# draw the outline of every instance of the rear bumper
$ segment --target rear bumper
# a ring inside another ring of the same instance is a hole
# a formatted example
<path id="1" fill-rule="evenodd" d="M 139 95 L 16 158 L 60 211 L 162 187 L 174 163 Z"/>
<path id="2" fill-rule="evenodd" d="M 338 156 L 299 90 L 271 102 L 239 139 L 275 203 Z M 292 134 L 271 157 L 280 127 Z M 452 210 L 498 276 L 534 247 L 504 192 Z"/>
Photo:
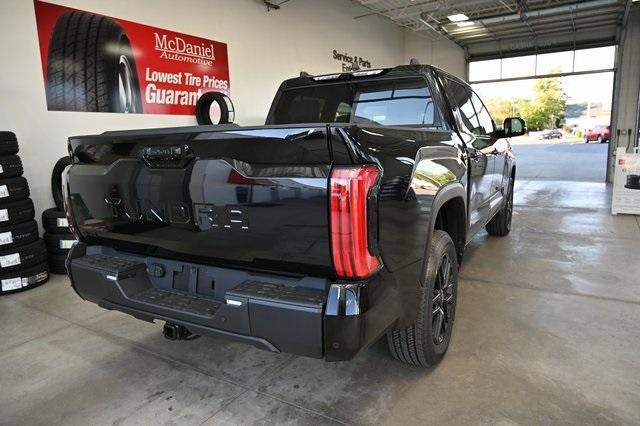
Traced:
<path id="1" fill-rule="evenodd" d="M 262 349 L 336 361 L 351 359 L 363 348 L 374 342 L 393 321 L 385 307 L 380 278 L 356 283 L 334 283 L 318 278 L 296 278 L 259 274 L 116 252 L 109 247 L 89 246 L 79 243 L 73 247 L 67 262 L 72 285 L 80 296 L 105 308 L 120 311 L 146 321 L 160 320 L 184 326 L 195 334 L 214 335 L 247 343 Z"/>

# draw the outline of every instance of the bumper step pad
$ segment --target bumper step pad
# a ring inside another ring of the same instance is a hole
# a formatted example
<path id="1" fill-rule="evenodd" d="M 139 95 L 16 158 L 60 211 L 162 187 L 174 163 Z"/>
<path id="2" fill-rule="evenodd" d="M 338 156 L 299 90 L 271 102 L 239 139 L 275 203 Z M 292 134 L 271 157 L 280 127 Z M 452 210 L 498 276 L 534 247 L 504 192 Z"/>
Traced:
<path id="1" fill-rule="evenodd" d="M 221 303 L 208 299 L 188 295 L 180 294 L 175 292 L 152 288 L 134 295 L 131 299 L 139 302 L 162 307 L 182 312 L 205 317 L 213 318 Z"/>
<path id="2" fill-rule="evenodd" d="M 296 305 L 298 305 L 309 308 L 322 309 L 326 299 L 324 291 L 314 289 L 293 287 L 264 282 L 247 280 L 240 284 L 227 293 L 227 297 L 242 297 L 257 300 L 274 301 Z"/>
<path id="3" fill-rule="evenodd" d="M 84 256 L 73 260 L 74 264 L 79 267 L 91 269 L 100 272 L 105 273 L 111 279 L 121 279 L 127 277 L 141 269 L 146 270 L 146 265 L 142 262 L 126 259 L 121 257 L 99 254 L 94 255 Z"/>

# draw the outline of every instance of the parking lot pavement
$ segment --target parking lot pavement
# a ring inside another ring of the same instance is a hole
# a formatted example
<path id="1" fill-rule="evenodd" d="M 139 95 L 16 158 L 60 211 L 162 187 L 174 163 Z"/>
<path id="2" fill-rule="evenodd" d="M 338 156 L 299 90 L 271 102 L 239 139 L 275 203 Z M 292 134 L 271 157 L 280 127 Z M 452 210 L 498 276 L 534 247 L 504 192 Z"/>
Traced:
<path id="1" fill-rule="evenodd" d="M 517 164 L 516 179 L 558 180 L 563 181 L 582 181 L 605 182 L 608 144 L 591 143 L 587 144 L 581 142 L 575 143 L 568 143 L 546 142 L 531 144 L 514 144 L 512 147 L 516 157 Z"/>
<path id="2" fill-rule="evenodd" d="M 529 134 L 513 138 L 509 138 L 511 145 L 550 144 L 570 144 L 581 143 L 584 141 L 581 139 L 571 135 L 564 135 L 564 137 L 560 139 L 539 139 L 539 132 L 531 132 Z"/>

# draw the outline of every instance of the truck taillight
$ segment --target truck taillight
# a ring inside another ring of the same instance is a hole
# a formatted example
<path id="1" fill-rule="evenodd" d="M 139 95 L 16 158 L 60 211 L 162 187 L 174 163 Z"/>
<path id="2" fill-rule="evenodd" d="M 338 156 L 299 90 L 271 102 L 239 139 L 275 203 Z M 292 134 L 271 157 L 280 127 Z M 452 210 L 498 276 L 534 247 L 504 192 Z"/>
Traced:
<path id="1" fill-rule="evenodd" d="M 69 192 L 68 183 L 68 174 L 70 170 L 71 166 L 67 166 L 62 173 L 62 191 L 65 211 L 67 219 L 67 223 L 71 233 L 75 236 L 76 240 L 80 240 L 80 235 L 76 225 L 73 217 L 71 200 Z"/>
<path id="2" fill-rule="evenodd" d="M 332 257 L 336 273 L 339 277 L 348 278 L 363 278 L 369 276 L 378 270 L 381 265 L 380 259 L 370 252 L 369 245 L 368 200 L 371 189 L 375 186 L 380 171 L 376 166 L 367 165 L 359 167 L 339 167 L 332 170 L 330 181 L 330 220 Z"/>

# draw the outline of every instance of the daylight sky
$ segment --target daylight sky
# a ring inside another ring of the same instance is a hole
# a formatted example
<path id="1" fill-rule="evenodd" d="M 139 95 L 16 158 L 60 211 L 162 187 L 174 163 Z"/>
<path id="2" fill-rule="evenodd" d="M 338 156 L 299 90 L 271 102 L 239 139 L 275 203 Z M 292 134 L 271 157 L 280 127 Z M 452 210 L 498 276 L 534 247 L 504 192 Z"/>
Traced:
<path id="1" fill-rule="evenodd" d="M 569 98 L 567 103 L 597 102 L 601 102 L 604 109 L 610 109 L 611 105 L 613 85 L 613 72 L 608 72 L 604 73 L 591 74 L 563 77 L 562 80 L 564 89 Z M 481 83 L 473 84 L 474 88 L 482 99 L 494 98 L 499 97 L 503 98 L 508 97 L 533 98 L 534 92 L 535 79 L 491 83 Z"/>
<path id="2" fill-rule="evenodd" d="M 595 48 L 510 58 L 471 62 L 469 66 L 469 81 L 495 80 L 501 78 L 512 78 L 559 73 L 580 72 L 609 69 L 613 69 L 616 50 L 615 46 Z M 594 74 L 585 74 L 562 77 L 563 86 L 568 96 L 568 103 L 597 102 L 602 103 L 605 109 L 610 109 L 611 105 L 613 85 L 613 71 Z M 535 79 L 522 80 L 492 83 L 478 83 L 472 84 L 482 98 L 506 98 L 511 97 L 530 98 L 534 96 Z"/>

